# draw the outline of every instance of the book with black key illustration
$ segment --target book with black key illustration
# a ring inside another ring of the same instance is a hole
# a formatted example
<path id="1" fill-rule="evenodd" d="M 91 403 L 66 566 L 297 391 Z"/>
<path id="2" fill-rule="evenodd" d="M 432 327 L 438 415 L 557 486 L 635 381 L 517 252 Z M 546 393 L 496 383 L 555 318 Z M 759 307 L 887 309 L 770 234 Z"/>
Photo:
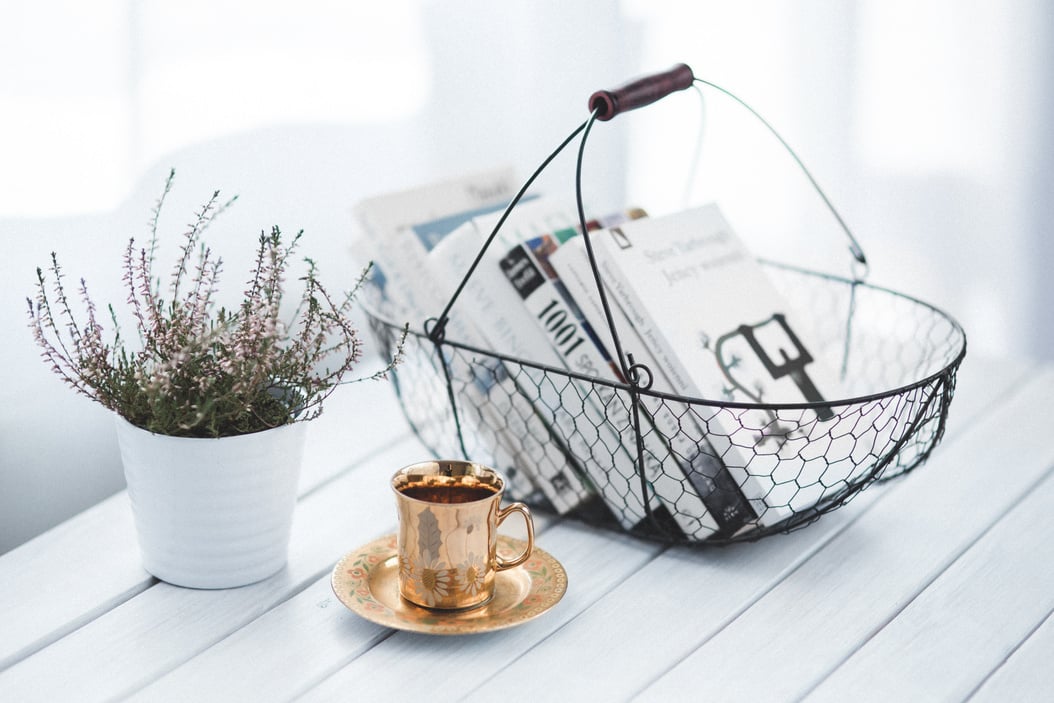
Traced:
<path id="1" fill-rule="evenodd" d="M 791 309 L 714 204 L 669 215 L 636 220 L 592 235 L 599 269 L 609 294 L 635 326 L 639 337 L 647 343 L 672 392 L 705 400 L 758 405 L 747 410 L 693 405 L 698 421 L 709 429 L 707 438 L 751 504 L 761 525 L 773 525 L 817 502 L 826 486 L 834 486 L 850 477 L 855 468 L 852 460 L 833 468 L 814 447 L 825 441 L 837 417 L 826 401 L 841 397 L 839 380 L 833 369 L 818 357 L 806 311 Z M 765 405 L 811 403 L 810 408 L 776 412 Z"/>

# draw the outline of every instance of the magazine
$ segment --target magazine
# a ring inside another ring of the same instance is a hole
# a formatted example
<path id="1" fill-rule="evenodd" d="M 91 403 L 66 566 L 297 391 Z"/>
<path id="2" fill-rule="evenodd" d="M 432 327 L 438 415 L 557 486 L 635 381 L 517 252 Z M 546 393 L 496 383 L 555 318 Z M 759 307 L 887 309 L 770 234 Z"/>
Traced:
<path id="1" fill-rule="evenodd" d="M 412 330 L 422 330 L 426 319 L 437 314 L 434 288 L 423 276 L 427 254 L 442 237 L 443 228 L 448 232 L 457 226 L 448 218 L 460 216 L 462 221 L 474 215 L 504 208 L 516 193 L 515 171 L 510 167 L 501 167 L 365 199 L 355 205 L 354 212 L 363 232 L 362 241 L 355 246 L 369 249 L 370 257 L 383 271 L 387 279 L 386 291 L 389 299 L 399 303 L 408 315 Z"/>

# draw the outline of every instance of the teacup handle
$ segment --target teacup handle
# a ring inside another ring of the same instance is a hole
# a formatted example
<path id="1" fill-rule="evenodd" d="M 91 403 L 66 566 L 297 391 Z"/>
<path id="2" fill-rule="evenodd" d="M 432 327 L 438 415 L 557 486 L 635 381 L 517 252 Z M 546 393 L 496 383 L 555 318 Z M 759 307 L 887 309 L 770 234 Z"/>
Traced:
<path id="1" fill-rule="evenodd" d="M 500 571 L 518 566 L 527 561 L 533 551 L 534 543 L 534 530 L 532 516 L 527 506 L 519 502 L 511 504 L 497 513 L 497 526 L 502 524 L 506 517 L 515 512 L 521 513 L 525 521 L 527 532 L 527 546 L 522 554 L 511 560 L 505 560 L 500 555 L 496 556 L 496 569 Z"/>

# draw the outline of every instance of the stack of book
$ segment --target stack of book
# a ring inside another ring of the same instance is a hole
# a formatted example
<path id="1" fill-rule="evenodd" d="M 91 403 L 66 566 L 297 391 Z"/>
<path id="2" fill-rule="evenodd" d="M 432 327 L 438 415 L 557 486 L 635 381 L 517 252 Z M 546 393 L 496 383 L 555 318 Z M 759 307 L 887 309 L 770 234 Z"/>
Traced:
<path id="1" fill-rule="evenodd" d="M 587 222 L 588 238 L 602 280 L 595 277 L 575 207 L 538 197 L 523 200 L 507 216 L 454 305 L 445 328 L 445 340 L 531 362 L 526 366 L 485 353 L 459 356 L 467 382 L 459 402 L 470 405 L 492 439 L 485 458 L 508 475 L 513 496 L 543 498 L 560 514 L 601 505 L 627 530 L 661 528 L 692 541 L 726 538 L 755 528 L 775 526 L 843 489 L 866 463 L 871 450 L 889 441 L 896 428 L 882 407 L 855 409 L 850 419 L 838 415 L 841 380 L 823 359 L 808 315 L 789 306 L 713 204 L 655 218 L 635 209 L 600 216 Z M 355 243 L 357 256 L 370 259 L 388 304 L 417 331 L 442 312 L 499 222 L 518 185 L 512 169 L 498 169 L 361 201 L 355 209 L 363 233 Z M 637 432 L 626 372 L 630 356 L 651 384 L 639 396 Z M 602 285 L 620 345 L 616 346 L 600 295 Z M 773 405 L 800 404 L 799 408 L 776 410 Z"/>

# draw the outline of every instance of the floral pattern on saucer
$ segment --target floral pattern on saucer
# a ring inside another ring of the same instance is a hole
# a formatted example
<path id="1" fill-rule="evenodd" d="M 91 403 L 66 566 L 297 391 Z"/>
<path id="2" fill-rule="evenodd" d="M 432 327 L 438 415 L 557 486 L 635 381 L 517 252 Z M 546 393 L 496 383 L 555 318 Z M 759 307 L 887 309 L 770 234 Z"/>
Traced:
<path id="1" fill-rule="evenodd" d="M 401 566 L 397 554 L 397 537 L 393 534 L 370 543 L 346 555 L 334 568 L 331 581 L 335 595 L 349 609 L 372 622 L 392 628 L 441 635 L 480 633 L 511 627 L 532 619 L 551 609 L 563 597 L 567 587 L 567 577 L 563 566 L 549 554 L 535 547 L 530 558 L 523 565 L 497 573 L 494 598 L 482 606 L 456 611 L 440 611 L 417 606 L 399 596 L 398 577 Z M 448 570 L 450 577 L 471 587 L 477 565 L 469 560 Z M 523 551 L 526 543 L 502 535 L 497 543 L 503 552 L 513 554 Z"/>

